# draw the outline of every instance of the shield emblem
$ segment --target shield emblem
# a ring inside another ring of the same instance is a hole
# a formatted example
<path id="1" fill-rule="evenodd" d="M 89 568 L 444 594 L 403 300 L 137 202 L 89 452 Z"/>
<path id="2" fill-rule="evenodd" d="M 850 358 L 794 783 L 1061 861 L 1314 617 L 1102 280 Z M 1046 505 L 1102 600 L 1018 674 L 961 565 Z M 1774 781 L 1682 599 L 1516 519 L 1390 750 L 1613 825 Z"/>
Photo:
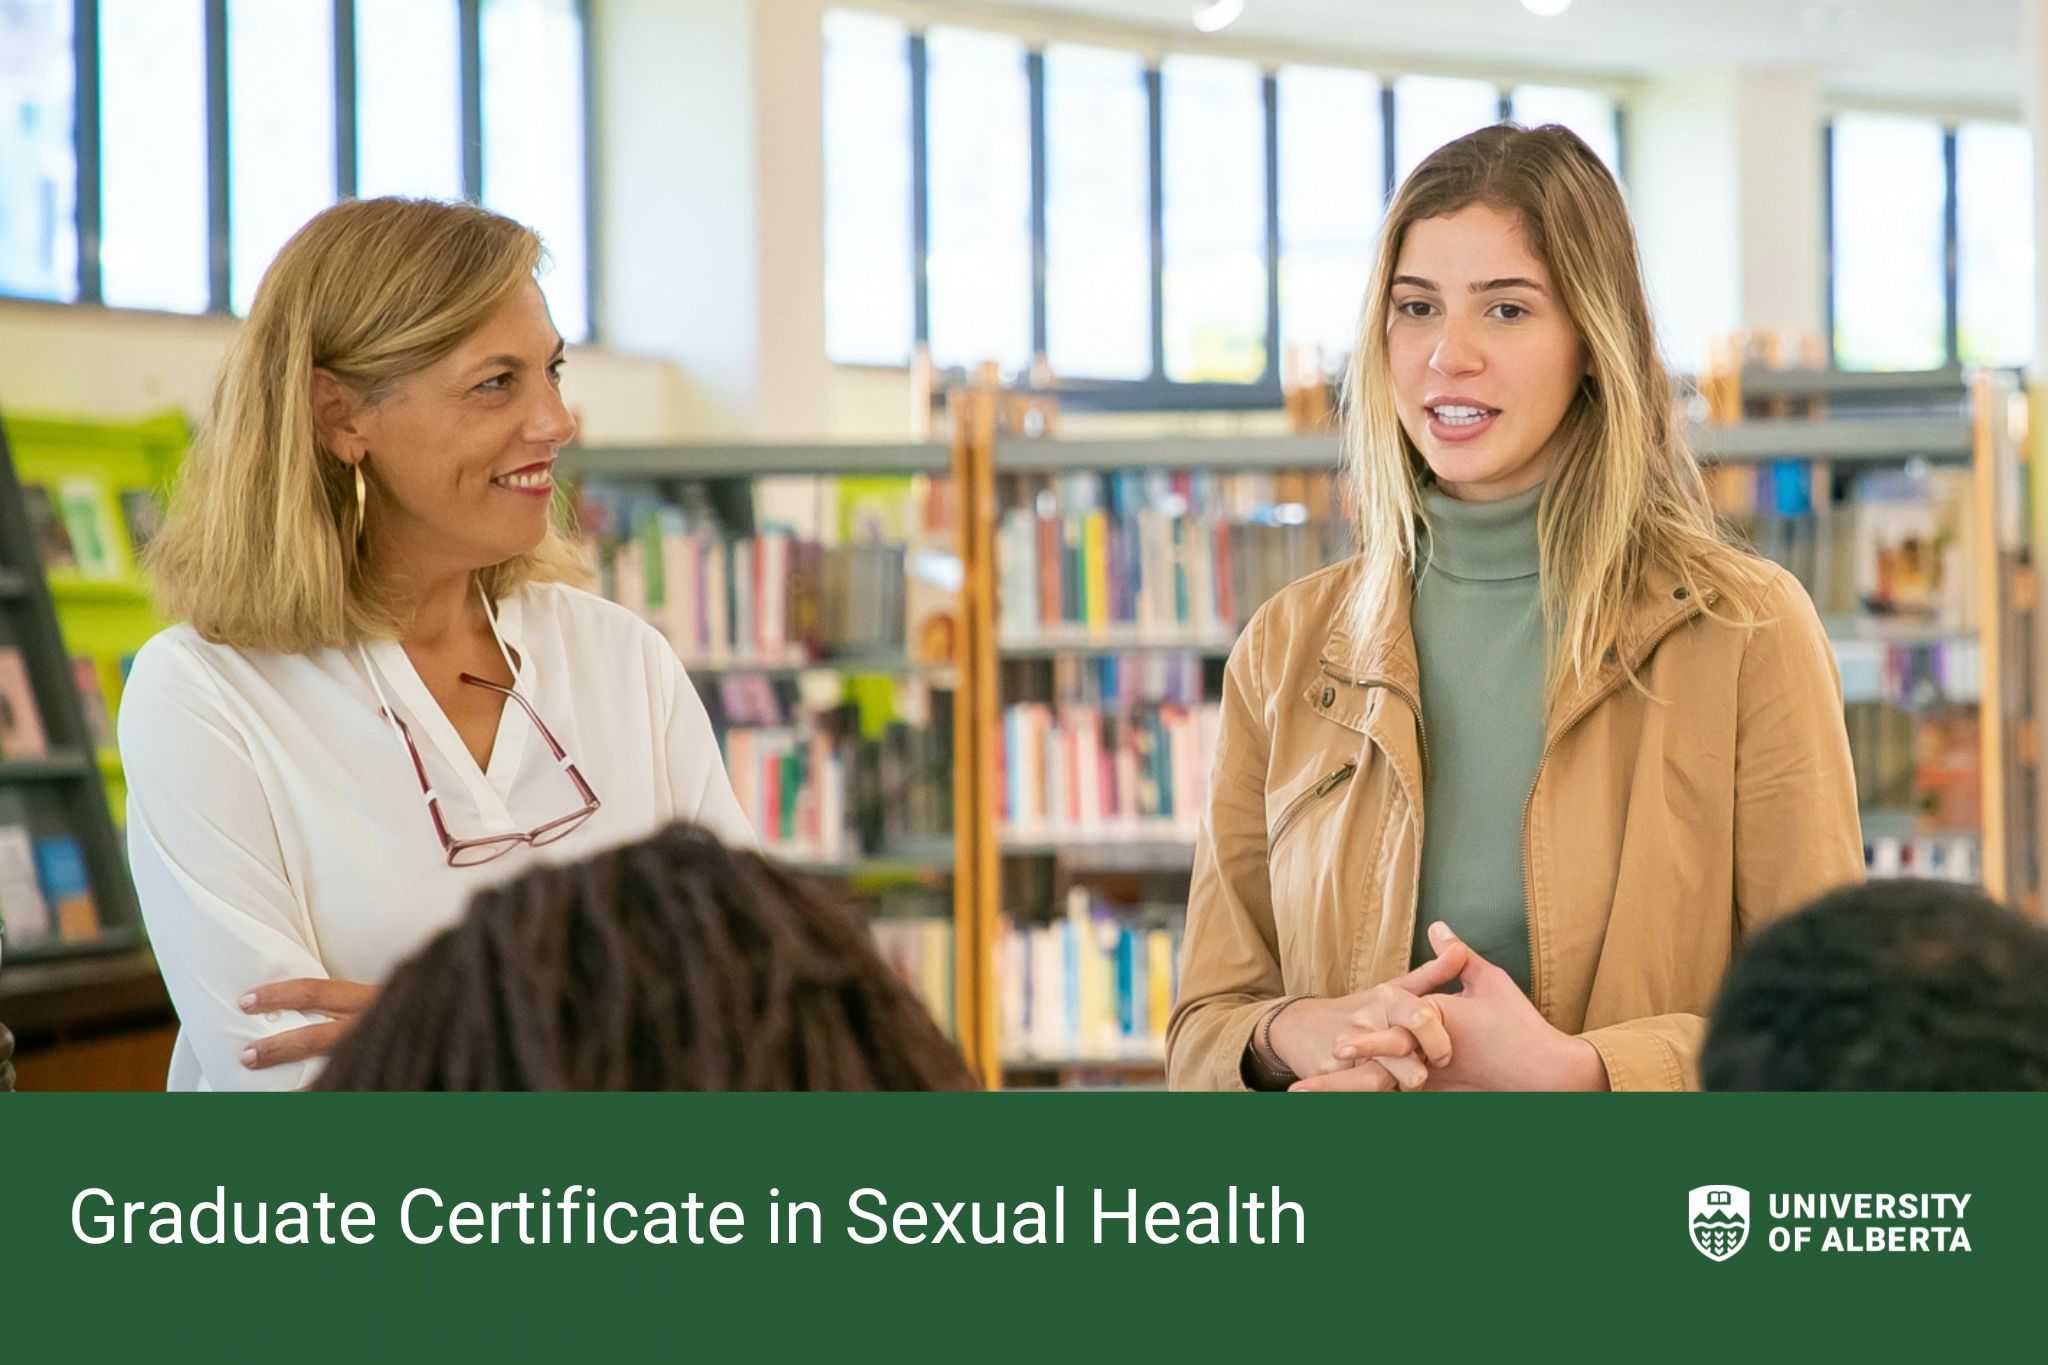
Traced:
<path id="1" fill-rule="evenodd" d="M 1726 1261 L 1738 1252 L 1746 1242 L 1750 1224 L 1750 1195 L 1746 1189 L 1729 1185 L 1707 1185 L 1688 1191 L 1688 1217 L 1691 1240 L 1700 1253 L 1717 1262 Z"/>

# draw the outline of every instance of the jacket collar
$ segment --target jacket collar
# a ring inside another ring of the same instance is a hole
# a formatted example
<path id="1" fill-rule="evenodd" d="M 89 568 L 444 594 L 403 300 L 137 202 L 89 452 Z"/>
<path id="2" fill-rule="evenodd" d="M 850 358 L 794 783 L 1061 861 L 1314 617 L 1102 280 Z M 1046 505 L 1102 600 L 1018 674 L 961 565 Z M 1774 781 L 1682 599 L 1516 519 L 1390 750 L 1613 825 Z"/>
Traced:
<path id="1" fill-rule="evenodd" d="M 1320 653 L 1323 674 L 1355 685 L 1392 686 L 1419 700 L 1419 664 L 1413 638 L 1410 594 L 1399 594 L 1381 629 L 1364 639 L 1355 630 L 1350 601 L 1359 577 L 1354 569 Z M 1655 647 L 1678 623 L 1701 612 L 1702 605 L 1676 574 L 1661 566 L 1650 567 L 1622 631 L 1619 653 L 1611 653 L 1566 696 L 1550 717 L 1549 726 L 1553 731 L 1625 676 L 1620 657 L 1625 655 L 1630 669 L 1640 668 Z"/>

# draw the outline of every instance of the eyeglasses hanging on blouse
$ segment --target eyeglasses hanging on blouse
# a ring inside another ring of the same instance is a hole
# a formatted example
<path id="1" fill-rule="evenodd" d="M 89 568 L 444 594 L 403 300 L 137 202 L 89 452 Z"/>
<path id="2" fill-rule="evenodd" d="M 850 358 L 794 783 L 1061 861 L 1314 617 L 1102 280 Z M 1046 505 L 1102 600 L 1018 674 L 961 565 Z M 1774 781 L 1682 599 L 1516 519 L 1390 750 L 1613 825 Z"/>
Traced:
<path id="1" fill-rule="evenodd" d="M 460 839 L 451 835 L 441 811 L 439 796 L 430 784 L 420 752 L 407 727 L 385 695 L 374 663 L 359 646 L 358 651 L 380 704 L 380 714 L 393 726 L 406 747 L 436 834 L 451 868 L 483 865 L 521 846 L 539 847 L 556 842 L 582 827 L 602 806 L 598 796 L 531 704 L 514 689 L 465 672 L 458 675 L 461 683 L 493 691 L 517 704 L 532 722 L 582 802 L 577 809 L 531 829 Z M 492 633 L 515 680 L 519 674 L 498 627 L 496 613 L 479 582 L 478 589 Z"/>

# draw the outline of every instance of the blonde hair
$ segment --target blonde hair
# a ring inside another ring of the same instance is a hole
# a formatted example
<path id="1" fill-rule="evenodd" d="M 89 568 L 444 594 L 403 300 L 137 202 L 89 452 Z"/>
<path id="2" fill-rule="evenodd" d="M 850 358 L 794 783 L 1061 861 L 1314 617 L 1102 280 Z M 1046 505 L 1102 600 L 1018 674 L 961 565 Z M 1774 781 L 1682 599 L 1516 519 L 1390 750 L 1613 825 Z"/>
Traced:
<path id="1" fill-rule="evenodd" d="M 1345 459 L 1355 487 L 1363 568 L 1350 605 L 1360 639 L 1376 637 L 1399 593 L 1411 591 L 1429 466 L 1399 421 L 1386 339 L 1392 283 L 1408 228 L 1480 203 L 1515 215 L 1585 347 L 1590 370 L 1552 437 L 1554 458 L 1538 503 L 1541 599 L 1549 644 L 1545 702 L 1554 704 L 1612 651 L 1624 657 L 1623 623 L 1652 566 L 1673 574 L 1710 615 L 1733 624 L 1755 625 L 1767 581 L 1764 564 L 1725 537 L 1673 404 L 1669 378 L 1658 354 L 1633 230 L 1617 184 L 1591 149 L 1563 126 L 1523 129 L 1506 123 L 1478 130 L 1433 152 L 1404 181 L 1387 211 L 1346 384 Z"/>
<path id="2" fill-rule="evenodd" d="M 314 370 L 327 369 L 368 403 L 380 402 L 396 382 L 448 356 L 539 266 L 542 245 L 531 229 L 471 204 L 381 197 L 339 204 L 315 216 L 292 237 L 268 268 L 218 378 L 209 413 L 176 480 L 165 524 L 143 557 L 161 612 L 189 623 L 206 639 L 238 647 L 294 653 L 405 634 L 412 608 L 405 585 L 371 572 L 373 555 L 360 548 L 354 471 L 321 444 L 312 413 Z M 478 580 L 493 601 L 531 581 L 579 581 L 587 575 L 559 494 L 545 539 L 531 551 L 478 572 Z"/>

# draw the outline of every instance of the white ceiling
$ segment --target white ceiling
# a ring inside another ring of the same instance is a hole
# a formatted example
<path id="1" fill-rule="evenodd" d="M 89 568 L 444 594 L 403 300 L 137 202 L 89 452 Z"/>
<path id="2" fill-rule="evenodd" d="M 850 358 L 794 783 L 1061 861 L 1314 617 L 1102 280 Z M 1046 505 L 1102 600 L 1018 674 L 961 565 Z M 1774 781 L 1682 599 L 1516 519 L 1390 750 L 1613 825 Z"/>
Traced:
<path id="1" fill-rule="evenodd" d="M 2023 63 L 2020 6 L 2042 0 L 1575 0 L 1563 15 L 1545 20 L 1529 13 L 1518 0 L 1247 0 L 1244 16 L 1228 31 L 1232 36 L 1317 45 L 1379 55 L 1549 68 L 1630 77 L 1717 66 L 1817 68 L 1829 94 L 1920 103 L 2019 109 Z M 1107 20 L 1189 32 L 1196 0 L 1010 0 L 1015 7 L 1075 12 Z"/>

